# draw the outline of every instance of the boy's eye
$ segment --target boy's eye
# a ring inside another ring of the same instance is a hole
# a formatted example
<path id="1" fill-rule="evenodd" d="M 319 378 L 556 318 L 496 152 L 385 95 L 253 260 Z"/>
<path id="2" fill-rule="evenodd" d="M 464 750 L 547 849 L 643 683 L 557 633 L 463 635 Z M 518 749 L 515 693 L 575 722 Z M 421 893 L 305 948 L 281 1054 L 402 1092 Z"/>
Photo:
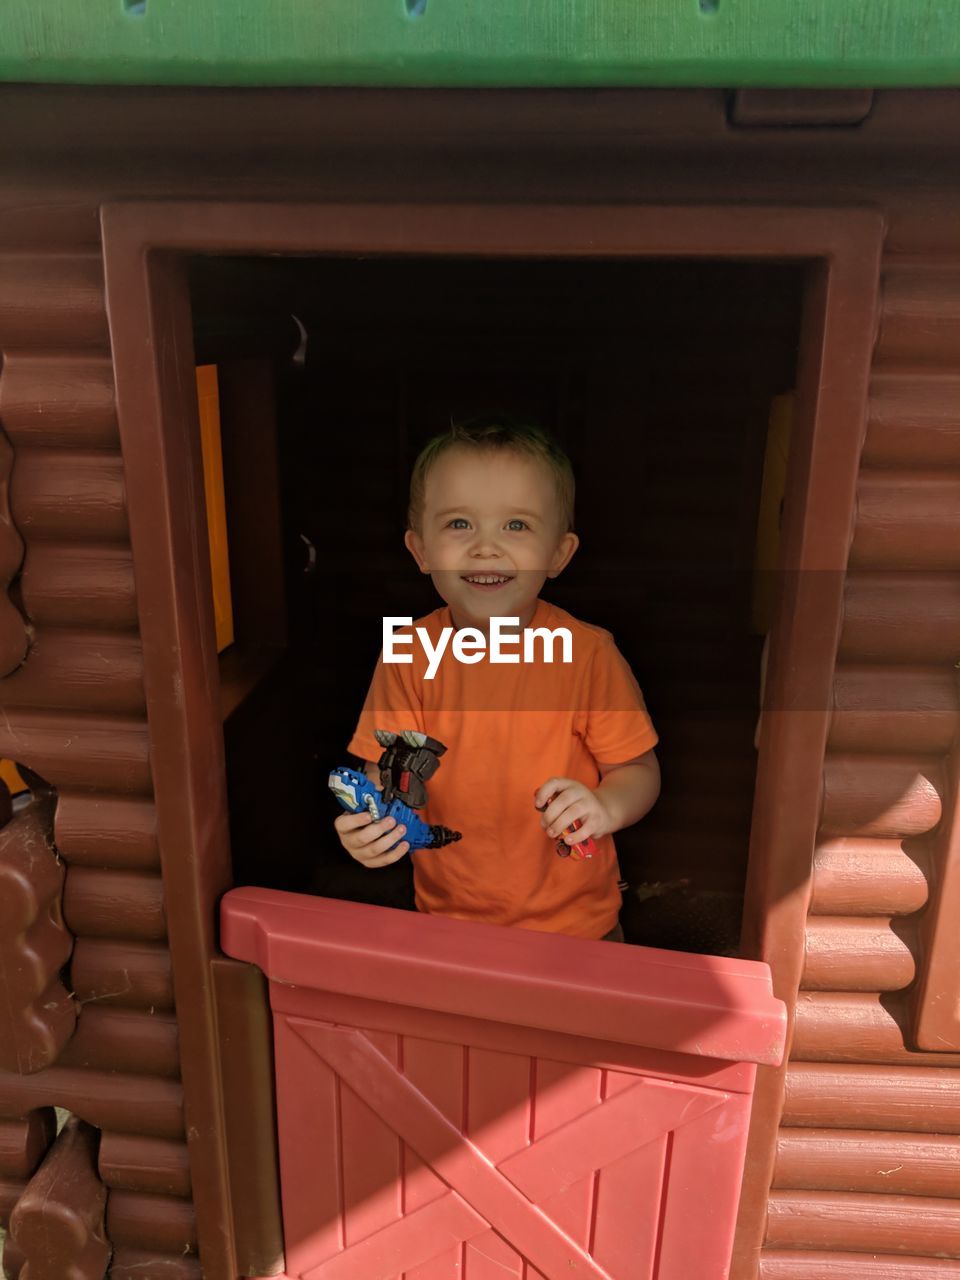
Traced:
<path id="1" fill-rule="evenodd" d="M 470 527 L 469 522 L 466 518 L 460 517 L 456 517 L 447 522 L 446 527 L 452 529 L 465 529 Z M 519 518 L 511 519 L 507 524 L 507 528 L 512 531 L 521 531 L 530 528 L 527 522 Z"/>

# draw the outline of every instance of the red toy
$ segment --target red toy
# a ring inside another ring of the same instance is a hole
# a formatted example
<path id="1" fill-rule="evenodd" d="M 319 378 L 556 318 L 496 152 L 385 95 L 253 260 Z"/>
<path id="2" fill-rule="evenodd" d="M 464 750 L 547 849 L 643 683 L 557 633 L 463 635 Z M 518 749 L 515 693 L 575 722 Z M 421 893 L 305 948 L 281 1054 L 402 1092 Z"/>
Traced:
<path id="1" fill-rule="evenodd" d="M 565 828 L 556 845 L 558 855 L 562 857 L 570 857 L 574 860 L 580 860 L 592 858 L 595 853 L 595 846 L 591 837 L 570 846 L 566 842 L 565 837 L 573 833 L 582 826 L 582 821 L 577 819 L 569 826 Z"/>
<path id="2" fill-rule="evenodd" d="M 556 843 L 556 850 L 558 855 L 565 858 L 569 857 L 576 861 L 593 858 L 596 851 L 595 843 L 589 838 L 572 845 L 566 843 L 565 837 L 570 835 L 581 827 L 583 822 L 579 819 L 575 819 L 569 826 L 565 827 Z M 539 812 L 543 812 L 555 797 L 551 795 L 543 806 L 535 806 Z"/>

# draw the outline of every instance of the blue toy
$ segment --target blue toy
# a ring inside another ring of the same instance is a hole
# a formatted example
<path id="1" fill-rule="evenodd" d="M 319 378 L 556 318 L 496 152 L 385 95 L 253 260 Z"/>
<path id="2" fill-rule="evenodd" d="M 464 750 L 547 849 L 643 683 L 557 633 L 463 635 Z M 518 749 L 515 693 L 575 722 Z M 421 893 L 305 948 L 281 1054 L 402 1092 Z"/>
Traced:
<path id="1" fill-rule="evenodd" d="M 375 821 L 390 816 L 406 827 L 405 833 L 396 843 L 406 840 L 412 849 L 439 848 L 461 839 L 461 834 L 442 825 L 428 825 L 410 807 L 421 808 L 426 802 L 425 782 L 439 766 L 439 757 L 446 749 L 443 744 L 418 731 L 405 731 L 399 734 L 377 729 L 374 734 L 384 750 L 379 762 L 382 790 L 378 790 L 366 775 L 346 767 L 335 768 L 329 775 L 328 786 L 344 810 L 354 813 L 366 809 Z"/>

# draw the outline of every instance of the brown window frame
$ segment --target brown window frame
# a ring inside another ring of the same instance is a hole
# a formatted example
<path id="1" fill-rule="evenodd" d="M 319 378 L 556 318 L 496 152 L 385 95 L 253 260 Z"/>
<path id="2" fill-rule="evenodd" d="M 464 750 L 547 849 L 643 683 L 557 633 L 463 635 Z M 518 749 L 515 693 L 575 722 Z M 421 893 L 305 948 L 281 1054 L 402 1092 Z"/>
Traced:
<path id="1" fill-rule="evenodd" d="M 930 886 L 929 903 L 919 922 L 920 951 L 918 980 L 912 994 L 913 1041 L 918 1049 L 936 1052 L 960 1052 L 960 935 L 956 926 L 960 916 L 960 796 L 957 789 L 960 776 L 960 741 L 955 741 L 949 754 L 945 757 L 943 773 L 945 792 L 942 798 L 942 818 L 934 834 L 930 860 Z"/>
<path id="2" fill-rule="evenodd" d="M 236 1276 L 216 1020 L 210 965 L 216 960 L 216 903 L 231 883 L 224 764 L 196 407 L 190 403 L 194 358 L 186 259 L 197 254 L 680 258 L 800 261 L 807 263 L 795 428 L 784 513 L 782 562 L 790 571 L 772 640 L 751 845 L 746 919 L 752 954 L 772 965 L 775 992 L 793 1008 L 800 978 L 813 846 L 820 813 L 821 777 L 876 316 L 883 219 L 876 209 L 698 204 L 671 206 L 616 204 L 282 204 L 165 202 L 107 204 L 102 210 L 103 252 L 140 623 L 162 867 L 168 898 L 179 906 L 169 919 L 188 1128 L 201 1251 L 207 1280 L 233 1280 Z M 743 1199 L 744 1256 L 754 1256 L 762 1227 L 783 1087 L 783 1068 L 760 1073 Z M 807 679 L 796 703 L 791 675 L 802 652 Z"/>

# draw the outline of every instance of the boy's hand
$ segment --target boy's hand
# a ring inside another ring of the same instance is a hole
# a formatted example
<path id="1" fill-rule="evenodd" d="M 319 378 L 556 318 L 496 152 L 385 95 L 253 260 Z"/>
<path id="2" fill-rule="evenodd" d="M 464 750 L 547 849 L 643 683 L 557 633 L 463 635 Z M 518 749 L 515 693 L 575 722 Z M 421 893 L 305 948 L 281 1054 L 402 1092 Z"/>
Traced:
<path id="1" fill-rule="evenodd" d="M 342 847 L 356 860 L 367 867 L 374 868 L 389 865 L 397 861 L 409 851 L 409 842 L 403 842 L 393 849 L 394 842 L 406 831 L 402 823 L 398 828 L 395 819 L 387 818 L 374 822 L 368 811 L 353 813 L 342 812 L 334 822 Z M 364 761 L 364 772 L 378 791 L 382 791 L 378 766 L 369 761 Z"/>
<path id="2" fill-rule="evenodd" d="M 403 824 L 398 826 L 394 818 L 388 817 L 375 822 L 369 812 L 344 813 L 335 818 L 334 824 L 342 846 L 352 857 L 366 867 L 375 868 L 389 865 L 397 861 L 407 853 L 410 847 L 408 842 L 403 841 L 395 848 L 391 848 L 406 829 Z"/>
<path id="3" fill-rule="evenodd" d="M 598 791 L 594 791 L 580 781 L 566 778 L 550 778 L 534 794 L 535 808 L 542 810 L 541 823 L 549 837 L 556 838 L 578 818 L 582 824 L 576 831 L 564 837 L 568 845 L 580 843 L 591 837 L 596 838 L 609 834 L 614 828 L 612 815 Z"/>

